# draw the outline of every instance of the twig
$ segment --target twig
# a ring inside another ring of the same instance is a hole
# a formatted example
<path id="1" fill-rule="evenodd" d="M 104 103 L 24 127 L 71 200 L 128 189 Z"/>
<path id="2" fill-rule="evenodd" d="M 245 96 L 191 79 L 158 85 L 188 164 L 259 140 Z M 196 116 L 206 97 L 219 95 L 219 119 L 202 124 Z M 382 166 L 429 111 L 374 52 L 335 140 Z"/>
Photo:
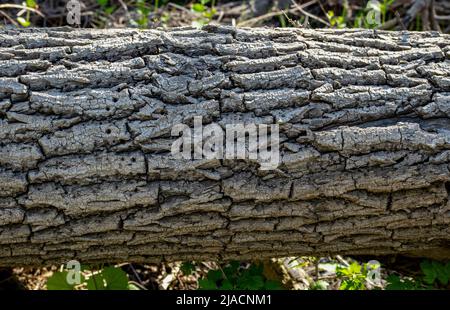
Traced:
<path id="1" fill-rule="evenodd" d="M 407 28 L 412 21 L 417 15 L 420 12 L 426 9 L 428 6 L 430 0 L 414 0 L 412 5 L 408 10 L 406 13 L 405 17 L 403 18 L 402 23 L 405 27 L 406 29 L 403 30 L 407 30 Z"/>
<path id="2" fill-rule="evenodd" d="M 437 20 L 436 15 L 435 0 L 432 0 L 430 6 L 431 20 L 433 27 L 434 30 L 441 32 L 441 29 L 438 21 Z"/>
<path id="3" fill-rule="evenodd" d="M 404 32 L 405 30 L 406 32 L 407 28 L 403 22 L 403 20 L 401 18 L 399 13 L 398 12 L 397 10 L 395 13 L 395 15 L 397 20 L 401 27 Z"/>
<path id="4" fill-rule="evenodd" d="M 11 4 L 0 4 L 0 9 L 6 8 L 10 8 L 21 9 L 33 12 L 39 15 L 44 18 L 45 18 L 45 15 L 38 10 L 25 6 L 21 5 Z"/>
<path id="5" fill-rule="evenodd" d="M 339 255 L 336 255 L 336 259 L 342 264 L 346 267 L 350 266 L 348 265 L 350 264 Z"/>
<path id="6" fill-rule="evenodd" d="M 292 1 L 293 5 L 296 7 L 298 11 L 299 11 L 306 16 L 307 16 L 318 21 L 323 24 L 324 24 L 329 27 L 330 25 L 329 23 L 321 18 L 314 15 L 310 13 L 309 13 L 302 8 L 306 6 L 305 5 L 301 6 L 298 4 L 293 0 Z M 314 3 L 316 2 L 318 1 L 314 1 Z"/>
<path id="7" fill-rule="evenodd" d="M 168 6 L 171 6 L 177 9 L 185 12 L 191 15 L 195 16 L 195 13 L 184 7 L 174 3 L 170 2 L 169 1 Z"/>
<path id="8" fill-rule="evenodd" d="M 450 15 L 445 16 L 441 15 L 435 15 L 436 20 L 450 20 Z"/>
<path id="9" fill-rule="evenodd" d="M 266 13 L 266 14 L 250 19 L 238 23 L 238 26 L 252 26 L 264 20 L 277 16 L 282 15 L 282 14 L 286 16 L 286 12 L 285 10 L 278 10 L 278 11 Z M 288 13 L 295 13 L 317 2 L 317 0 L 312 0 L 300 6 L 294 2 L 294 3 L 297 6 L 287 10 Z M 304 11 L 302 12 L 305 16 L 306 15 L 310 13 L 305 14 Z"/>
<path id="10" fill-rule="evenodd" d="M 387 30 L 392 28 L 397 25 L 398 21 L 398 19 L 396 18 L 394 18 L 387 21 L 378 27 L 378 29 L 383 30 Z"/>
<path id="11" fill-rule="evenodd" d="M 430 9 L 429 7 L 430 1 L 427 1 L 426 0 L 424 9 L 422 11 L 422 29 L 426 31 L 427 31 L 431 30 L 430 21 Z"/>
<path id="12" fill-rule="evenodd" d="M 130 281 L 128 282 L 138 287 L 142 290 L 148 290 L 146 287 L 139 283 L 134 281 Z"/>
<path id="13" fill-rule="evenodd" d="M 129 266 L 137 280 L 138 280 L 139 284 L 143 285 L 143 283 L 140 277 L 132 264 L 130 262 Z"/>
<path id="14" fill-rule="evenodd" d="M 122 7 L 125 12 L 126 17 L 127 15 L 128 20 L 131 20 L 131 15 L 129 13 L 127 5 L 122 1 L 124 0 L 118 0 L 118 1 Z"/>
<path id="15" fill-rule="evenodd" d="M 1 10 L 0 9 L 0 14 L 2 15 L 7 19 L 13 24 L 16 26 L 18 26 L 20 25 L 5 12 Z"/>
<path id="16" fill-rule="evenodd" d="M 282 11 L 277 11 L 275 12 L 270 12 L 260 16 L 250 19 L 238 23 L 238 26 L 244 27 L 245 26 L 252 26 L 264 20 L 269 19 L 275 16 L 278 16 L 283 14 Z"/>
<path id="17" fill-rule="evenodd" d="M 316 283 L 319 279 L 319 258 L 316 257 L 314 263 L 315 270 L 315 274 L 314 279 Z"/>

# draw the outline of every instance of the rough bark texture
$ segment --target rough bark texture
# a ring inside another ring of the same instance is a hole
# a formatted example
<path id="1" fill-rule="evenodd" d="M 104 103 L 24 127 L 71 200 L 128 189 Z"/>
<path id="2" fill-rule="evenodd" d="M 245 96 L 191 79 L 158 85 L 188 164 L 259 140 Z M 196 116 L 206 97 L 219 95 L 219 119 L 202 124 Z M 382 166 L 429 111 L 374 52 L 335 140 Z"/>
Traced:
<path id="1" fill-rule="evenodd" d="M 39 264 L 56 263 L 76 259 L 86 262 L 236 259 L 245 259 L 292 255 L 359 254 L 375 255 L 398 254 L 450 257 L 450 59 L 449 36 L 432 33 L 375 32 L 366 30 L 240 29 L 207 26 L 203 30 L 175 29 L 166 31 L 41 29 L 0 31 L 0 265 Z M 190 125 L 194 115 L 203 115 L 203 121 L 224 124 L 239 121 L 280 125 L 281 145 L 281 165 L 274 171 L 258 171 L 258 163 L 250 160 L 211 160 L 177 161 L 170 156 L 171 126 L 182 121 Z"/>

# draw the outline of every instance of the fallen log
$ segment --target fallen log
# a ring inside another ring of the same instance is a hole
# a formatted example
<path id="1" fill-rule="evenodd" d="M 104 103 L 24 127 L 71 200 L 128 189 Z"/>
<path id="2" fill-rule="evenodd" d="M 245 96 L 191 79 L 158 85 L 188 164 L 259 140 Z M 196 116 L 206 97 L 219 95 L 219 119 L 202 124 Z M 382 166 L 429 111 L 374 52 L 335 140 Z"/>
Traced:
<path id="1" fill-rule="evenodd" d="M 362 30 L 252 29 L 207 26 L 200 30 L 185 28 L 166 30 L 104 30 L 60 28 L 46 29 L 0 30 L 0 266 L 58 264 L 74 259 L 84 262 L 149 262 L 181 260 L 214 260 L 247 259 L 301 255 L 387 255 L 396 254 L 442 258 L 450 258 L 450 36 L 431 32 L 417 33 Z M 279 163 L 272 169 L 261 169 L 261 163 L 253 158 L 235 159 L 217 158 L 176 159 L 170 151 L 178 137 L 171 135 L 176 123 L 192 126 L 195 116 L 202 117 L 203 125 L 215 123 L 222 127 L 235 123 L 276 125 L 279 130 Z"/>

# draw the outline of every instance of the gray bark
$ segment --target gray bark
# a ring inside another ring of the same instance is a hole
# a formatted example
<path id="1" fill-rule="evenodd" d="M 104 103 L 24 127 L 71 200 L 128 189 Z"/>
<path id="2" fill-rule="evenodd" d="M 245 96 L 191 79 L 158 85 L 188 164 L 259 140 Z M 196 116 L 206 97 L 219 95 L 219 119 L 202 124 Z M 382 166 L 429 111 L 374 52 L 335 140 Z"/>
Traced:
<path id="1" fill-rule="evenodd" d="M 48 29 L 0 30 L 0 265 L 41 265 L 77 259 L 83 262 L 206 260 L 246 259 L 298 255 L 358 254 L 371 255 L 403 254 L 450 258 L 450 59 L 450 36 L 434 33 L 375 32 L 367 30 L 243 29 L 208 26 L 201 30 L 188 29 L 158 30 L 77 30 L 65 28 Z M 203 115 L 203 121 L 224 124 L 239 121 L 280 125 L 281 163 L 277 170 L 263 171 L 252 160 L 209 160 L 179 161 L 170 157 L 171 127 L 180 121 L 190 125 L 193 115 Z"/>

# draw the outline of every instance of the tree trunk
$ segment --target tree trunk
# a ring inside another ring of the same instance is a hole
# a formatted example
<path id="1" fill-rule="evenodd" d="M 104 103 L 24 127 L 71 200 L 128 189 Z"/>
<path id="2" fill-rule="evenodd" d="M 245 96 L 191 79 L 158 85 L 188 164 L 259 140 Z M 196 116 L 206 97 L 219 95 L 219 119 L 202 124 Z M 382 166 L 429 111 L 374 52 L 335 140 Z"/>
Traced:
<path id="1" fill-rule="evenodd" d="M 383 255 L 398 254 L 450 258 L 450 37 L 435 33 L 403 33 L 362 30 L 246 29 L 208 26 L 201 30 L 190 29 L 156 30 L 78 30 L 67 28 L 15 30 L 0 30 L 0 265 L 38 265 L 63 262 L 73 259 L 88 262 L 254 259 L 279 256 L 340 254 Z M 222 126 L 235 122 L 279 125 L 280 143 L 280 164 L 276 170 L 261 170 L 256 160 L 174 159 L 170 153 L 172 143 L 171 128 L 178 123 L 192 124 L 192 116 L 202 116 L 204 124 L 215 122 Z"/>

